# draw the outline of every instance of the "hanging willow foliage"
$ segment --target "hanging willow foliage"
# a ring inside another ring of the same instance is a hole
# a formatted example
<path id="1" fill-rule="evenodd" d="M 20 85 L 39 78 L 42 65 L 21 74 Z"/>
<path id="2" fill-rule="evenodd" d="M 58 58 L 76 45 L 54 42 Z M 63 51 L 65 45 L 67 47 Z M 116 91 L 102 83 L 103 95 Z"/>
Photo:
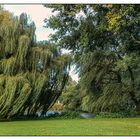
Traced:
<path id="1" fill-rule="evenodd" d="M 61 55 L 60 50 L 52 45 L 37 44 L 35 38 L 35 27 L 34 23 L 28 24 L 27 18 L 27 14 L 22 14 L 19 18 L 12 16 L 12 14 L 7 11 L 0 10 L 0 20 L 1 18 L 0 25 L 0 118 L 8 118 L 19 115 L 29 115 L 37 113 L 38 111 L 45 114 L 49 107 L 53 105 L 62 92 L 63 89 L 68 78 L 68 71 L 70 63 L 70 56 L 66 55 Z"/>

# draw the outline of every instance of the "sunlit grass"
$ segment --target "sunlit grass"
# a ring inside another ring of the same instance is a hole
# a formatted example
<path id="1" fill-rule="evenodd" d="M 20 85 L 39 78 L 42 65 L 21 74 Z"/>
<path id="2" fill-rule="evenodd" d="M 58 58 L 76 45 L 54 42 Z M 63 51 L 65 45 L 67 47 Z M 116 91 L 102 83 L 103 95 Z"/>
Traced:
<path id="1" fill-rule="evenodd" d="M 56 120 L 42 120 L 22 121 L 18 121 L 4 122 L 0 122 L 0 135 L 2 135 L 9 136 L 7 135 L 13 136 L 22 135 L 33 136 L 37 135 L 54 136 L 58 135 L 56 136 L 62 135 L 60 136 L 68 135 L 77 136 L 77 135 L 81 136 L 94 135 L 120 135 L 130 136 L 140 135 L 140 119 L 138 118 L 127 118 L 119 119 L 121 118 L 115 119 L 106 119 L 102 118 L 100 119 L 76 119 Z"/>

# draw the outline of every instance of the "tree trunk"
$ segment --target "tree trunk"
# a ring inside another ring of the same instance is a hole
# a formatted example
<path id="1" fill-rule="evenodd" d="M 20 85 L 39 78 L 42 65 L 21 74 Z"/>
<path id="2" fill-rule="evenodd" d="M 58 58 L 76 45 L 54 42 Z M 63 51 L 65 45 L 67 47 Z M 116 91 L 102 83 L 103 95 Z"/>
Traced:
<path id="1" fill-rule="evenodd" d="M 140 114 L 140 102 L 137 102 L 136 105 L 136 111 L 138 114 L 139 116 Z"/>

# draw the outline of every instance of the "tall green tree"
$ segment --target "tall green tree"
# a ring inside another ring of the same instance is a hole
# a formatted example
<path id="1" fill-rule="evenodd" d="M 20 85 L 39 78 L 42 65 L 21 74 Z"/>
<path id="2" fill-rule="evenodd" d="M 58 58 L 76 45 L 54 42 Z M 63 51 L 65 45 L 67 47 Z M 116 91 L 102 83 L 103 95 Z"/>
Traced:
<path id="1" fill-rule="evenodd" d="M 35 30 L 35 26 L 34 22 L 30 23 L 28 21 L 28 16 L 24 13 L 19 16 L 21 17 L 16 17 L 12 15 L 12 14 L 5 10 L 1 10 L 0 13 L 0 118 L 9 118 L 14 116 L 23 115 L 29 115 L 34 114 L 39 111 L 43 114 L 53 105 L 62 92 L 63 89 L 68 78 L 68 72 L 70 61 L 70 57 L 67 55 L 61 55 L 61 50 L 53 45 L 53 44 L 41 42 L 39 43 L 36 42 Z"/>
<path id="2" fill-rule="evenodd" d="M 67 5 L 45 5 L 46 7 L 53 8 L 53 11 L 58 11 L 57 15 L 49 18 L 46 22 L 47 26 L 57 31 L 52 36 L 52 41 L 56 41 L 58 46 L 60 46 L 63 48 L 71 50 L 76 62 L 77 66 L 77 70 L 79 71 L 81 90 L 85 95 L 83 107 L 84 105 L 88 111 L 117 111 L 118 108 L 129 109 L 135 109 L 138 113 L 140 110 L 140 94 L 139 89 L 140 79 L 139 75 L 140 69 L 140 56 L 139 58 L 140 50 L 139 44 L 140 32 L 140 10 L 139 5 L 115 5 L 109 4 L 87 5 L 77 5 L 71 4 L 71 5 L 65 4 Z"/>

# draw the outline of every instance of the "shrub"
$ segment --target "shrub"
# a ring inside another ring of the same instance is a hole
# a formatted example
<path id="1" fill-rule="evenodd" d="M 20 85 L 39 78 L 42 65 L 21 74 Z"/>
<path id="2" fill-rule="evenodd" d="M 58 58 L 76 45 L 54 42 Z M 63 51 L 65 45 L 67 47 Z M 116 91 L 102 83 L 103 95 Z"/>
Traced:
<path id="1" fill-rule="evenodd" d="M 61 103 L 56 103 L 52 106 L 51 110 L 56 111 L 62 111 L 64 109 L 64 105 Z"/>
<path id="2" fill-rule="evenodd" d="M 72 119 L 81 118 L 78 112 L 66 111 L 68 112 L 56 113 L 54 115 L 50 115 L 46 117 L 49 118 L 53 119 L 53 118 L 57 119 L 55 118 L 60 119 Z"/>
<path id="3" fill-rule="evenodd" d="M 66 111 L 68 112 L 63 112 L 61 116 L 63 118 L 67 119 L 68 118 L 69 119 L 80 118 L 80 116 L 78 112 Z"/>
<path id="4" fill-rule="evenodd" d="M 135 111 L 130 111 L 132 112 L 123 111 L 125 112 L 116 112 L 112 113 L 106 112 L 102 112 L 96 115 L 97 118 L 124 118 L 135 117 L 137 115 Z"/>

